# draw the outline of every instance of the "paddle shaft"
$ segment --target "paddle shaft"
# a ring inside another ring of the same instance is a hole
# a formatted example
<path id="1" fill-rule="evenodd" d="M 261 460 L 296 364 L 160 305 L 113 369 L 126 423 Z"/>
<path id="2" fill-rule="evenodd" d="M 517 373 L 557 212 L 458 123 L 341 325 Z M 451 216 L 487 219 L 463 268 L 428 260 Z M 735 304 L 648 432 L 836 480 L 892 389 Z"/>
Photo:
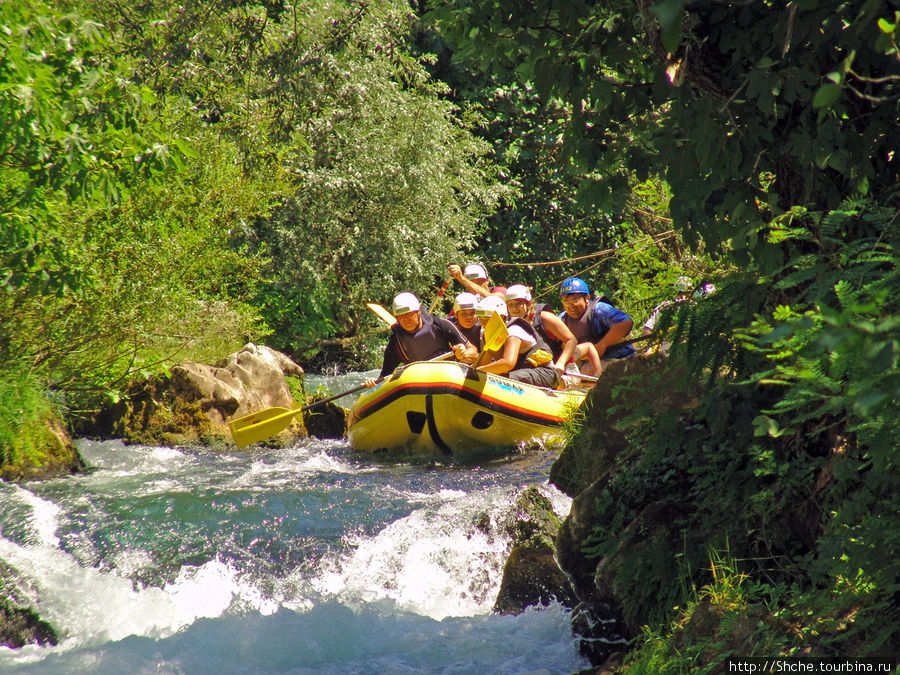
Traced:
<path id="1" fill-rule="evenodd" d="M 646 335 L 633 338 L 610 345 L 607 349 L 623 346 L 636 342 L 648 339 L 654 336 L 650 335 Z"/>
<path id="2" fill-rule="evenodd" d="M 335 400 L 367 388 L 367 384 L 363 384 L 325 399 L 319 400 L 296 411 L 298 412 L 304 412 L 312 408 Z M 375 383 L 379 382 L 384 378 L 378 378 Z"/>
<path id="3" fill-rule="evenodd" d="M 449 285 L 452 279 L 447 279 L 443 284 L 440 289 L 434 301 L 429 310 L 429 313 L 433 313 L 436 308 Z"/>
<path id="4" fill-rule="evenodd" d="M 571 372 L 567 371 L 560 374 L 566 376 L 573 377 L 595 382 L 599 380 L 600 377 L 583 374 L 579 372 Z M 652 335 L 647 335 L 634 338 L 611 345 L 608 349 L 626 345 L 652 337 Z"/>

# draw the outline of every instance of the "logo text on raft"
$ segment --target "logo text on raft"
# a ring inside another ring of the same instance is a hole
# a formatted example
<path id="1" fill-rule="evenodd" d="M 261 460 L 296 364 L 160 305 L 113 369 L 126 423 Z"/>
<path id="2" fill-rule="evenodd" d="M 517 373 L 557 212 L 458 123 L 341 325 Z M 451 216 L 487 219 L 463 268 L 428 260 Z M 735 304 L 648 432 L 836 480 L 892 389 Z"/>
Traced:
<path id="1" fill-rule="evenodd" d="M 514 392 L 520 395 L 524 393 L 524 388 L 517 385 L 513 384 L 508 381 L 498 380 L 500 379 L 488 378 L 491 382 L 506 390 Z"/>

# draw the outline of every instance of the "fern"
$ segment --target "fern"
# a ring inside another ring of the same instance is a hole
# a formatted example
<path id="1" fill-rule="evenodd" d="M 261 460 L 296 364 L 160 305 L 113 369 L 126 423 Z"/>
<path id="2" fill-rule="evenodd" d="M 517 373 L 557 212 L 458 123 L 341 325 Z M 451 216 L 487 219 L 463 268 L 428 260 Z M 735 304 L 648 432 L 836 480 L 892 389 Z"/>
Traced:
<path id="1" fill-rule="evenodd" d="M 787 654 L 812 647 L 825 654 L 873 654 L 898 640 L 900 563 L 894 553 L 900 543 L 900 507 L 895 497 L 900 489 L 896 431 L 900 426 L 900 238 L 896 214 L 855 199 L 824 215 L 812 211 L 795 214 L 791 229 L 802 219 L 811 234 L 808 238 L 782 228 L 787 263 L 778 274 L 734 273 L 717 280 L 718 293 L 660 318 L 659 327 L 673 343 L 669 364 L 685 373 L 685 383 L 704 381 L 708 388 L 695 409 L 668 412 L 648 410 L 641 402 L 636 382 L 620 400 L 631 411 L 623 428 L 639 454 L 621 466 L 595 504 L 597 526 L 585 549 L 596 558 L 613 555 L 622 535 L 638 526 L 651 539 L 642 548 L 646 561 L 637 556 L 625 560 L 616 578 L 628 620 L 649 623 L 652 631 L 661 630 L 673 604 L 683 606 L 692 599 L 661 577 L 664 548 L 685 566 L 684 572 L 694 585 L 708 583 L 703 552 L 727 542 L 733 556 L 742 566 L 778 621 L 804 627 L 789 636 L 767 628 L 760 629 Z M 645 520 L 647 506 L 661 503 L 673 516 L 670 526 L 681 536 L 659 537 L 658 523 Z"/>

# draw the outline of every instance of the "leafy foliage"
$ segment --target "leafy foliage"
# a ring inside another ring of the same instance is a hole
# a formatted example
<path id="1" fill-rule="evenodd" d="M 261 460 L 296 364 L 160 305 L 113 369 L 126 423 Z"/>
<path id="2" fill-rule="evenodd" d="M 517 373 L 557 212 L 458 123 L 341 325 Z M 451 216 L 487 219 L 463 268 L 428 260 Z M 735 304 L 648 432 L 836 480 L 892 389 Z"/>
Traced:
<path id="1" fill-rule="evenodd" d="M 708 274 L 711 266 L 707 255 L 691 255 L 671 225 L 668 209 L 670 190 L 658 177 L 640 178 L 626 171 L 623 175 L 630 191 L 623 192 L 614 200 L 595 206 L 589 197 L 597 181 L 609 178 L 576 160 L 566 139 L 574 122 L 572 107 L 562 99 L 542 97 L 534 82 L 514 72 L 476 70 L 466 52 L 465 39 L 461 50 L 449 41 L 454 31 L 438 24 L 439 33 L 432 30 L 434 22 L 426 22 L 417 34 L 415 47 L 424 54 L 435 54 L 430 72 L 448 85 L 447 97 L 462 109 L 462 114 L 475 133 L 489 142 L 493 148 L 491 158 L 498 168 L 498 179 L 511 189 L 492 214 L 476 232 L 474 258 L 487 263 L 495 284 L 525 283 L 534 288 L 537 300 L 559 305 L 555 294 L 560 281 L 571 275 L 584 276 L 599 293 L 615 298 L 618 304 L 638 319 L 669 294 L 672 279 L 683 273 Z"/>
<path id="2" fill-rule="evenodd" d="M 566 3 L 565 7 L 549 0 L 517 5 L 515 11 L 497 11 L 490 0 L 475 0 L 464 5 L 434 2 L 429 18 L 453 45 L 459 58 L 471 58 L 496 75 L 507 72 L 533 84 L 545 105 L 558 100 L 571 112 L 564 131 L 565 150 L 581 173 L 595 177 L 578 192 L 584 204 L 605 210 L 625 203 L 631 174 L 641 181 L 659 169 L 672 190 L 671 215 L 676 225 L 690 241 L 702 236 L 711 252 L 726 242 L 740 264 L 754 260 L 771 273 L 785 262 L 767 242 L 754 234 L 761 225 L 797 204 L 815 203 L 834 209 L 845 196 L 861 193 L 877 200 L 898 198 L 898 132 L 897 49 L 891 4 L 886 0 L 844 3 L 837 7 L 815 3 L 779 6 L 770 2 L 731 4 L 669 0 L 657 3 Z"/>
<path id="3" fill-rule="evenodd" d="M 142 21 L 116 7 L 97 3 L 108 20 L 116 23 L 135 60 L 138 78 L 154 86 L 158 96 L 190 102 L 181 123 L 186 129 L 206 129 L 239 150 L 241 168 L 246 175 L 266 175 L 271 182 L 268 194 L 271 210 L 232 228 L 232 247 L 266 262 L 263 275 L 245 287 L 274 331 L 269 341 L 277 348 L 301 348 L 327 336 L 352 334 L 371 324 L 364 302 L 383 302 L 401 289 L 421 291 L 471 242 L 475 224 L 487 215 L 503 190 L 494 185 L 489 167 L 482 159 L 487 147 L 472 137 L 457 118 L 454 108 L 438 99 L 439 89 L 430 80 L 423 64 L 408 54 L 405 46 L 412 19 L 406 3 L 382 0 L 367 3 L 319 2 L 299 8 L 251 3 L 219 2 L 185 8 L 173 1 L 141 6 Z"/>
<path id="4" fill-rule="evenodd" d="M 2 6 L 5 21 L 3 66 L 10 77 L 0 93 L 0 103 L 10 111 L 10 124 L 0 131 L 5 160 L 0 169 L 4 193 L 0 249 L 4 293 L 0 293 L 0 373 L 12 382 L 25 378 L 28 390 L 49 386 L 72 414 L 95 404 L 102 395 L 116 396 L 126 377 L 163 370 L 177 359 L 217 357 L 257 330 L 253 311 L 226 287 L 224 278 L 237 272 L 252 274 L 252 264 L 227 249 L 228 215 L 257 215 L 259 199 L 245 193 L 243 202 L 225 217 L 216 211 L 230 205 L 219 182 L 239 186 L 241 177 L 226 149 L 176 136 L 168 122 L 176 112 L 162 105 L 151 90 L 136 83 L 108 28 L 37 2 L 17 9 L 8 3 Z M 43 417 L 42 395 L 22 401 L 17 429 L 27 445 L 31 415 Z M 201 158 L 191 141 L 206 152 L 207 165 L 196 164 L 188 176 L 184 164 Z"/>
<path id="5" fill-rule="evenodd" d="M 62 15 L 43 2 L 1 4 L 0 18 L 0 115 L 4 120 L 0 135 L 0 286 L 8 292 L 23 288 L 33 292 L 57 292 L 80 284 L 63 241 L 41 235 L 43 224 L 58 218 L 66 200 L 79 198 L 99 204 L 116 203 L 129 188 L 129 183 L 137 177 L 161 172 L 166 159 L 180 154 L 171 137 L 147 113 L 154 99 L 153 92 L 130 81 L 124 65 L 105 56 L 109 35 L 100 24 L 73 14 Z"/>
<path id="6" fill-rule="evenodd" d="M 728 546 L 741 570 L 771 596 L 765 611 L 773 620 L 769 636 L 787 653 L 809 647 L 826 655 L 877 655 L 896 638 L 897 563 L 890 551 L 896 544 L 897 507 L 891 496 L 898 488 L 895 427 L 900 421 L 900 344 L 897 323 L 897 213 L 857 199 L 827 213 L 802 212 L 806 227 L 786 232 L 783 222 L 771 222 L 768 234 L 794 257 L 779 276 L 727 280 L 721 291 L 676 315 L 672 358 L 695 377 L 704 376 L 710 388 L 695 410 L 664 414 L 641 405 L 639 393 L 623 388 L 618 395 L 632 414 L 627 423 L 632 445 L 643 449 L 636 462 L 624 465 L 597 506 L 598 527 L 588 545 L 595 557 L 611 555 L 622 533 L 648 503 L 668 503 L 685 514 L 678 527 L 684 539 L 670 546 L 669 555 L 683 559 L 693 587 L 711 582 L 704 572 L 704 548 Z M 684 607 L 689 598 L 659 576 L 655 567 L 636 560 L 619 579 L 626 613 L 659 628 L 675 605 Z M 835 234 L 868 226 L 883 234 L 846 245 Z M 788 640 L 777 622 L 806 627 Z M 805 253 L 810 231 L 817 231 L 817 257 Z M 798 299 L 800 310 L 776 302 L 787 295 Z M 739 303 L 740 297 L 757 297 L 757 304 Z M 644 591 L 659 584 L 655 598 Z"/>

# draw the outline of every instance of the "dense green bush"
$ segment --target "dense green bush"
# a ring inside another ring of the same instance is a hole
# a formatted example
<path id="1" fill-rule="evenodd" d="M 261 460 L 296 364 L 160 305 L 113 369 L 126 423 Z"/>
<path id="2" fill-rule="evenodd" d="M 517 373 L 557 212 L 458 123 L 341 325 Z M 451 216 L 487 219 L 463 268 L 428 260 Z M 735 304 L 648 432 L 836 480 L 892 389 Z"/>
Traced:
<path id="1" fill-rule="evenodd" d="M 52 416 L 60 412 L 58 405 L 48 398 L 46 384 L 27 372 L 6 370 L 0 370 L 0 466 L 6 465 L 15 466 L 25 463 L 39 467 L 46 458 L 47 425 Z"/>
<path id="2" fill-rule="evenodd" d="M 669 565 L 660 567 L 639 548 L 618 579 L 626 617 L 666 636 L 666 622 L 679 619 L 698 589 L 714 582 L 709 575 L 708 550 L 729 551 L 736 571 L 747 576 L 757 593 L 757 610 L 768 616 L 768 632 L 760 656 L 775 643 L 786 654 L 809 648 L 821 655 L 885 655 L 896 642 L 899 610 L 895 602 L 900 572 L 895 555 L 899 511 L 893 496 L 900 487 L 895 429 L 900 420 L 900 337 L 896 211 L 857 201 L 825 214 L 802 212 L 789 232 L 780 221 L 771 224 L 769 235 L 794 253 L 789 265 L 775 277 L 759 277 L 754 289 L 742 276 L 711 297 L 675 316 L 673 362 L 711 385 L 697 408 L 664 414 L 641 405 L 639 392 L 624 389 L 618 393 L 627 409 L 631 445 L 642 449 L 637 459 L 625 464 L 597 504 L 597 528 L 587 547 L 597 559 L 612 553 L 625 529 L 649 503 L 666 503 L 682 515 L 676 529 L 682 537 L 662 542 Z M 777 290 L 788 292 L 802 311 L 771 301 L 758 304 L 754 320 L 735 310 L 737 297 L 778 298 Z M 834 233 L 871 229 L 881 232 L 879 238 L 861 237 L 848 247 Z M 803 250 L 817 231 L 815 254 Z"/>

